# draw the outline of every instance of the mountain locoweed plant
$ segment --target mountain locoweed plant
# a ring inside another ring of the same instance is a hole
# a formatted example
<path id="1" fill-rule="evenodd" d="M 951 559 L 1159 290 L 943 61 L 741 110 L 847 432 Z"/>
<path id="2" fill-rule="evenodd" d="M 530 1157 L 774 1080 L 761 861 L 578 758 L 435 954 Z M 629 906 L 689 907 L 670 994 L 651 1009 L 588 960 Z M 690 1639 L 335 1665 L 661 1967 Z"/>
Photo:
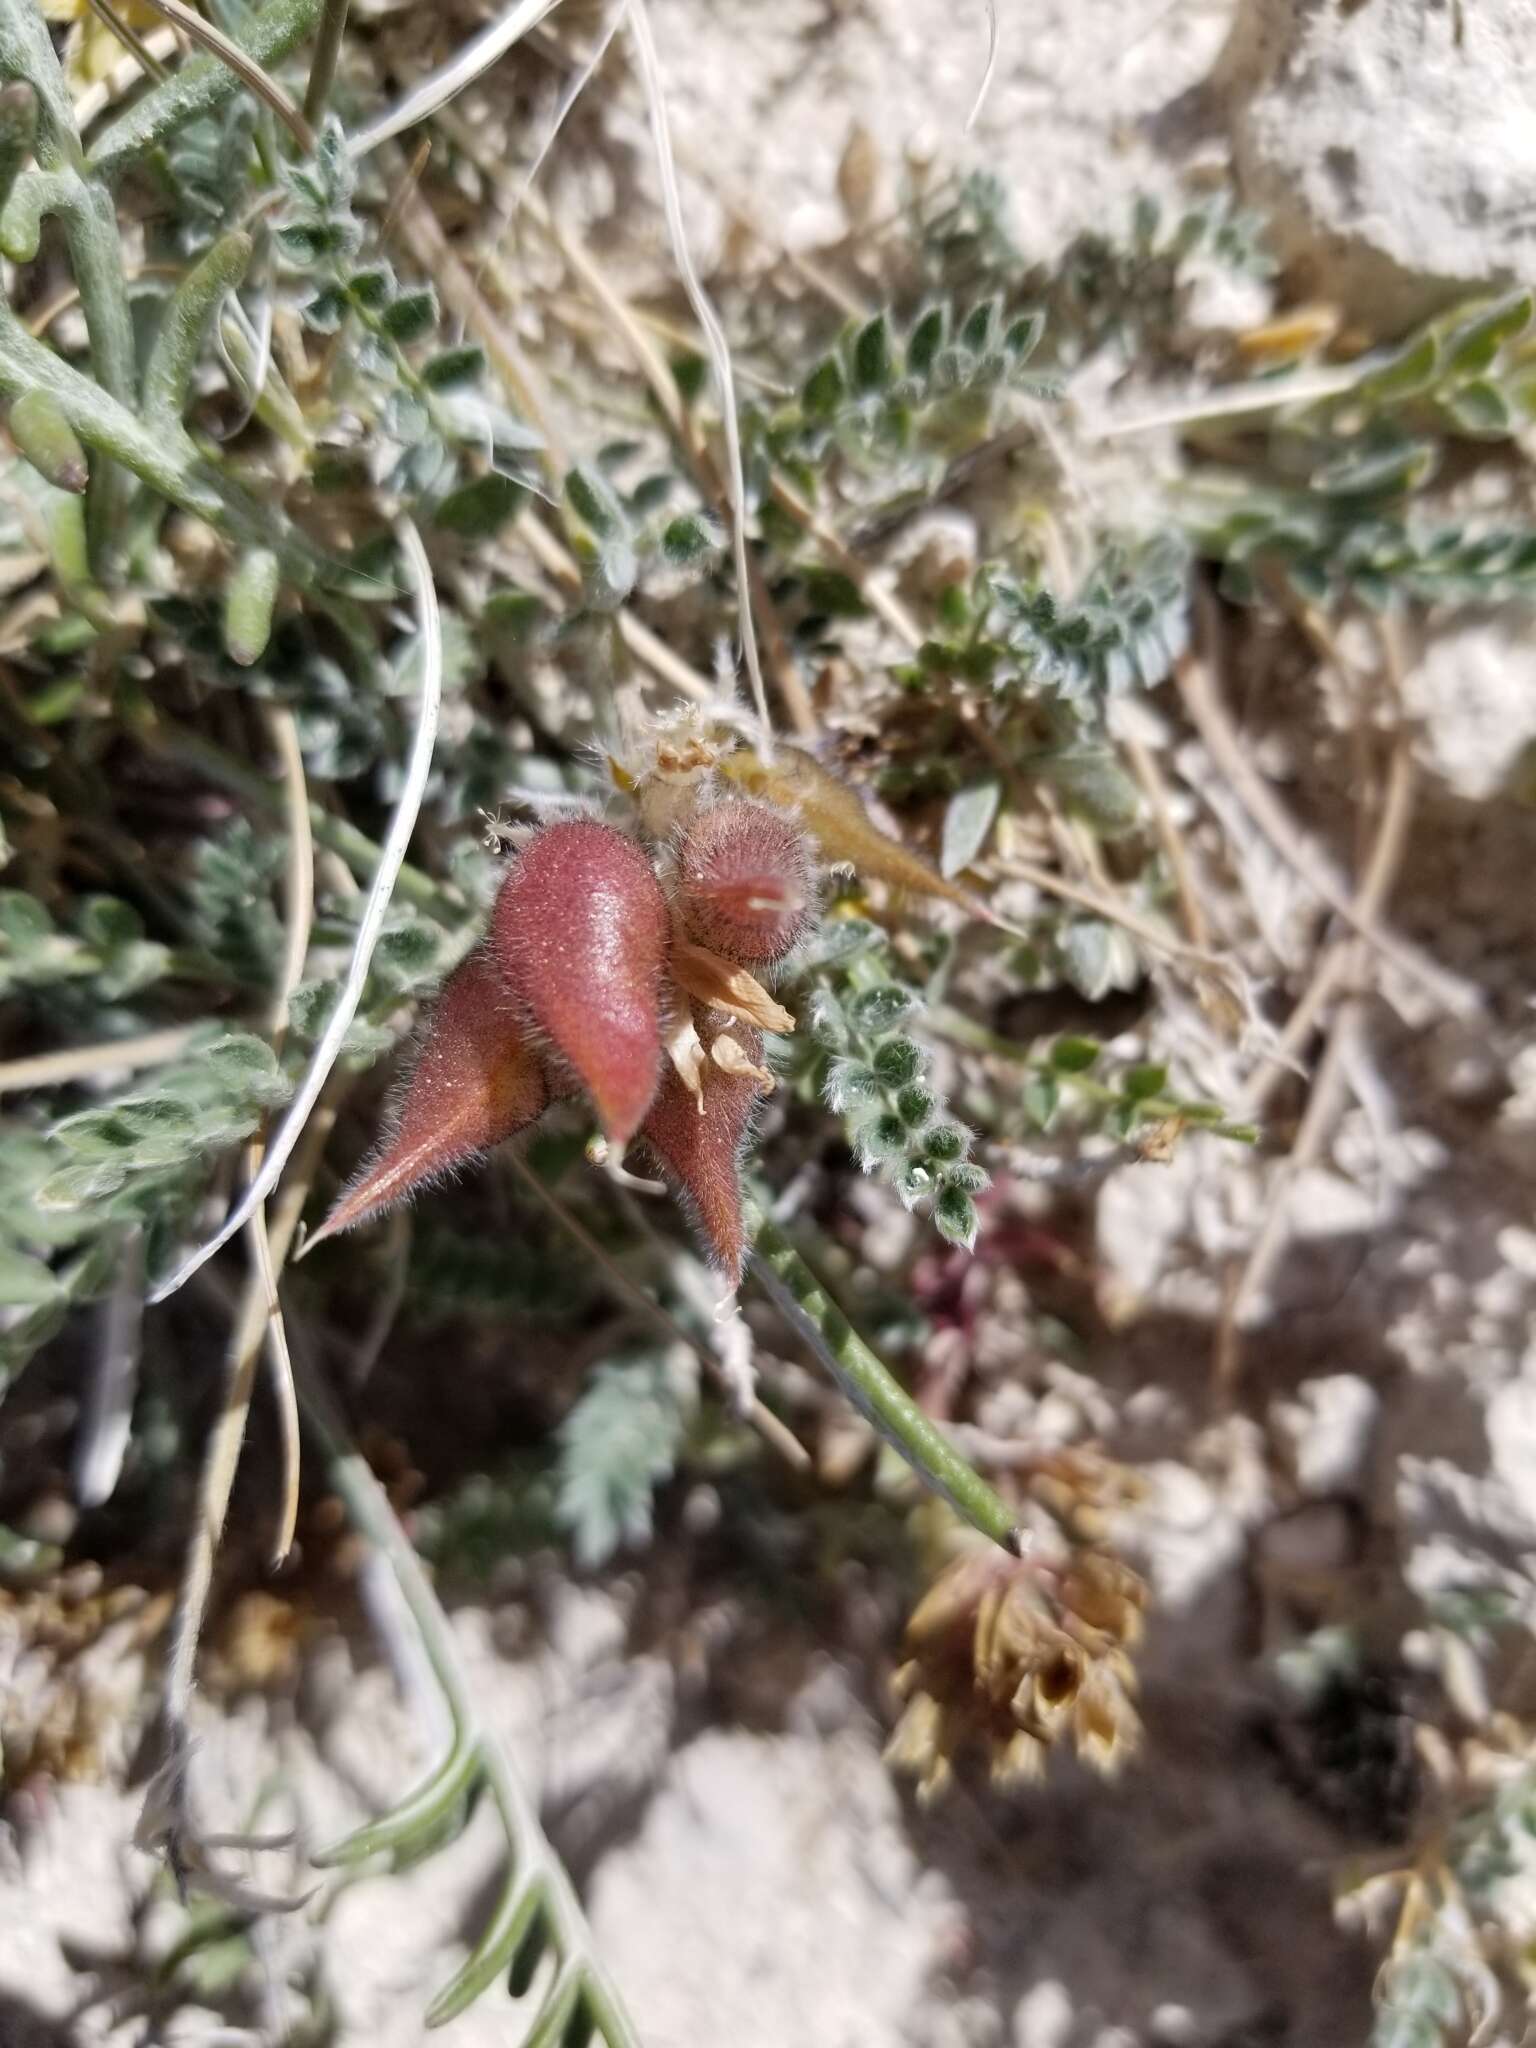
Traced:
<path id="1" fill-rule="evenodd" d="M 954 1515 L 924 1554 L 891 1753 L 932 1797 L 978 1749 L 1001 1783 L 1036 1775 L 1057 1741 L 1115 1771 L 1140 1741 L 1132 1659 L 1146 1599 L 1104 1516 L 1133 1485 L 1090 1457 L 978 1470 L 944 1405 L 866 1340 L 859 1219 L 890 1212 L 914 1260 L 1005 1257 L 1020 1154 L 1093 1171 L 1264 1134 L 1205 1086 L 1211 1036 L 1231 1052 L 1253 1021 L 1185 892 L 1177 835 L 1138 761 L 1136 718 L 1189 657 L 1197 585 L 1284 612 L 1529 595 L 1536 536 L 1514 501 L 1485 525 L 1435 495 L 1438 464 L 1504 448 L 1536 404 L 1528 293 L 1452 315 L 1308 388 L 1305 364 L 1243 381 L 1177 421 L 1182 467 L 1122 501 L 1076 487 L 1098 444 L 1071 399 L 1080 367 L 1183 351 L 1191 267 L 1266 273 L 1255 224 L 1219 205 L 1079 239 L 1049 271 L 1020 257 L 995 180 L 920 179 L 873 261 L 886 303 L 856 316 L 769 279 L 754 306 L 721 302 L 744 371 L 739 502 L 708 344 L 624 302 L 570 228 L 530 204 L 516 218 L 523 285 L 487 224 L 512 218 L 465 108 L 487 103 L 486 67 L 547 9 L 521 6 L 409 95 L 431 152 L 378 141 L 390 27 L 329 0 L 217 9 L 165 72 L 82 100 L 36 0 L 0 0 L 0 360 L 4 650 L 0 679 L 0 1396 L 67 1379 L 90 1506 L 187 1534 L 150 1840 L 239 1943 L 260 1911 L 189 1821 L 187 1707 L 220 1528 L 264 1346 L 280 1415 L 294 1385 L 324 1484 L 393 1571 L 447 1705 L 447 1751 L 402 1802 L 314 1860 L 341 1873 L 427 1855 L 487 1800 L 507 1842 L 502 1886 L 428 2024 L 508 1982 L 537 2044 L 637 2041 L 556 1851 L 475 1702 L 422 1560 L 346 1420 L 388 1348 L 452 1329 L 467 1355 L 549 1364 L 527 1440 L 445 1458 L 411 1528 L 446 1583 L 562 1543 L 588 1571 L 668 1530 L 672 1498 L 697 1481 L 804 1543 L 808 1456 L 791 1427 L 823 1413 L 776 1353 L 804 1352 Z M 1410 1934 L 1391 1971 L 1383 2039 L 1432 2039 L 1412 2015 L 1449 1997 Z M 215 1308 L 231 1331 L 214 1419 L 175 1362 Z M 773 721 L 746 709 L 730 677 L 742 602 L 762 635 Z M 896 1540 L 913 1506 L 878 1476 L 847 1489 Z M 22 1528 L 0 1530 L 0 1573 L 59 1563 Z M 23 1525 L 31 1500 L 0 1429 L 0 1512 Z M 348 1365 L 342 1335 L 367 1296 L 372 1336 Z M 81 1556 L 118 1525 L 85 1520 Z"/>

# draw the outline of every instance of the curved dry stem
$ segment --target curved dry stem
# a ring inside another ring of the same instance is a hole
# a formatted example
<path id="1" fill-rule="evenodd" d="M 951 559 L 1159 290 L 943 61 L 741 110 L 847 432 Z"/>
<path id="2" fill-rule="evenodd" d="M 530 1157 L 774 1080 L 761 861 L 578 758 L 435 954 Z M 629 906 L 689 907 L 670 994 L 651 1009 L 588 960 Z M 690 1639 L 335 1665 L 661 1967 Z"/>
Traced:
<path id="1" fill-rule="evenodd" d="M 189 121 L 218 111 L 239 92 L 243 77 L 223 55 L 205 54 L 183 64 L 163 84 L 152 89 L 106 128 L 89 150 L 86 160 L 89 170 L 109 182 L 122 175 L 133 162 L 163 142 Z M 312 32 L 319 18 L 322 0 L 271 0 L 248 19 L 239 52 L 246 61 L 262 70 L 263 76 Z"/>
<path id="2" fill-rule="evenodd" d="M 548 155 L 559 135 L 566 119 L 598 70 L 623 19 L 626 0 L 615 0 L 588 55 L 561 95 L 550 124 L 508 205 L 500 215 L 482 253 L 475 275 L 477 284 L 484 269 L 495 261 L 498 246 L 507 233 L 528 196 Z"/>
<path id="3" fill-rule="evenodd" d="M 284 122 L 305 155 L 313 153 L 317 139 L 313 128 L 285 90 L 257 59 L 182 0 L 147 0 L 149 4 L 228 69 Z"/>
<path id="4" fill-rule="evenodd" d="M 367 897 L 342 988 L 298 1090 L 270 1142 L 261 1168 L 222 1227 L 155 1288 L 149 1299 L 158 1303 L 177 1291 L 217 1250 L 248 1223 L 277 1182 L 332 1071 L 360 1003 L 372 959 L 417 818 L 430 769 L 440 709 L 443 666 L 442 633 L 430 563 L 414 523 L 402 518 L 395 529 L 416 587 L 419 635 L 423 651 L 421 691 L 417 725 L 404 783 Z"/>
<path id="5" fill-rule="evenodd" d="M 729 347 L 720 321 L 694 267 L 683 218 L 662 76 L 644 0 L 627 0 L 628 19 L 644 84 L 670 239 L 683 286 L 703 335 L 720 396 L 732 517 L 733 555 L 736 569 L 739 627 L 764 753 L 771 752 L 772 733 L 752 610 L 752 584 L 746 538 L 746 494 L 734 384 Z"/>
<path id="6" fill-rule="evenodd" d="M 424 121 L 482 76 L 557 4 L 557 0 L 514 0 L 508 8 L 466 44 L 449 61 L 419 81 L 409 94 L 348 140 L 349 153 L 357 160 L 409 127 Z"/>
<path id="7" fill-rule="evenodd" d="M 291 998 L 303 975 L 312 930 L 314 901 L 314 853 L 305 770 L 295 719 L 286 707 L 268 705 L 265 719 L 282 766 L 286 803 L 286 859 L 284 879 L 284 953 L 267 1021 L 269 1034 L 278 1045 L 287 1031 Z M 282 1505 L 271 1557 L 274 1568 L 285 1560 L 292 1546 L 297 1518 L 300 1472 L 299 1420 L 290 1353 L 277 1288 L 277 1265 L 270 1245 L 263 1208 L 251 1219 L 248 1234 L 258 1273 L 269 1300 L 267 1350 L 279 1423 L 283 1477 Z"/>
<path id="8" fill-rule="evenodd" d="M 970 134 L 982 111 L 994 78 L 1000 52 L 1000 33 L 997 0 L 986 0 L 988 23 L 988 46 L 986 62 L 977 93 L 964 125 L 964 134 Z"/>
<path id="9" fill-rule="evenodd" d="M 88 0 L 91 10 L 121 44 L 124 49 L 150 79 L 157 83 L 163 82 L 168 75 L 164 66 L 145 42 L 107 0 Z M 75 117 L 79 120 L 78 106 Z"/>

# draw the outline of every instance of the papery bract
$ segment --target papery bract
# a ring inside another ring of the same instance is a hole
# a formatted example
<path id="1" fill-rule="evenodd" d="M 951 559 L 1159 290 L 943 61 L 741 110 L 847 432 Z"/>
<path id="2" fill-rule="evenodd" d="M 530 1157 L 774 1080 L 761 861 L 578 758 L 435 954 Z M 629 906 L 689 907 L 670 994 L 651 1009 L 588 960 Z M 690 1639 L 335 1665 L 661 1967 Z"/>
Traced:
<path id="1" fill-rule="evenodd" d="M 764 1082 L 750 1070 L 762 1063 L 762 1034 L 724 1012 L 695 1005 L 694 1018 L 700 1041 L 707 1050 L 724 1038 L 732 1049 L 725 1054 L 732 1072 L 713 1054 L 706 1058 L 700 1078 L 700 1097 L 696 1099 L 677 1072 L 668 1070 L 641 1133 L 690 1210 L 714 1260 L 734 1285 L 739 1280 L 745 1249 L 740 1180 L 741 1161 Z"/>
<path id="2" fill-rule="evenodd" d="M 309 1247 L 382 1211 L 427 1182 L 477 1156 L 535 1120 L 549 1098 L 542 1064 L 501 973 L 484 945 L 466 959 L 445 984 L 429 1018 L 416 1064 L 401 1098 L 394 1133 L 338 1200 L 322 1227 L 309 1239 Z"/>
<path id="3" fill-rule="evenodd" d="M 804 832 L 789 815 L 760 802 L 721 802 L 698 813 L 684 834 L 678 850 L 677 901 L 688 932 L 702 946 L 751 968 L 781 961 L 804 935 L 814 911 L 811 848 Z"/>
<path id="4" fill-rule="evenodd" d="M 589 1095 L 608 1141 L 621 1148 L 634 1135 L 656 1093 L 661 1061 L 661 990 L 670 932 L 669 909 L 652 868 L 642 849 L 610 825 L 583 819 L 550 824 L 528 842 L 496 899 L 489 944 L 498 967 L 543 1044 L 569 1067 Z"/>
<path id="5" fill-rule="evenodd" d="M 721 763 L 722 773 L 733 783 L 796 815 L 830 864 L 847 863 L 897 889 L 938 898 L 959 906 L 972 918 L 1004 930 L 1010 929 L 985 903 L 939 873 L 932 865 L 881 829 L 868 815 L 858 795 L 804 750 L 782 745 L 768 762 L 749 748 L 738 749 Z"/>

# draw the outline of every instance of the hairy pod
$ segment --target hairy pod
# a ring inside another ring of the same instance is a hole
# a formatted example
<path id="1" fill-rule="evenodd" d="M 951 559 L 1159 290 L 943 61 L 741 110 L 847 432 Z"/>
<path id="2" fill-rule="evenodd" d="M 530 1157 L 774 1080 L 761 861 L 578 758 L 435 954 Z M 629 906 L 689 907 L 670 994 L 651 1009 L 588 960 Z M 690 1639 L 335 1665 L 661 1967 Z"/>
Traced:
<path id="1" fill-rule="evenodd" d="M 549 824 L 528 843 L 503 885 L 493 913 L 490 947 L 507 989 L 521 1005 L 537 1037 L 575 1076 L 591 1099 L 607 1139 L 621 1148 L 635 1135 L 656 1093 L 661 1061 L 660 1002 L 670 934 L 669 912 L 659 883 L 642 849 L 611 826 L 586 819 Z"/>
<path id="2" fill-rule="evenodd" d="M 727 1038 L 740 1056 L 727 1069 L 715 1054 L 705 1058 L 697 1098 L 679 1075 L 669 1067 L 641 1134 L 688 1208 L 714 1262 L 734 1285 L 739 1281 L 745 1251 L 740 1168 L 763 1083 L 749 1069 L 762 1061 L 763 1034 L 721 1010 L 694 1004 L 693 1017 L 701 1042 L 707 1048 Z"/>
<path id="3" fill-rule="evenodd" d="M 349 1228 L 393 1205 L 422 1185 L 476 1157 L 532 1122 L 550 1099 L 541 1061 L 490 950 L 483 946 L 465 960 L 445 984 L 429 1018 L 414 1069 L 400 1099 L 394 1132 L 343 1194 L 310 1244 Z"/>
<path id="4" fill-rule="evenodd" d="M 812 851 L 806 834 L 789 814 L 755 801 L 729 801 L 699 812 L 682 836 L 678 857 L 677 901 L 689 936 L 707 949 L 748 967 L 768 966 L 783 960 L 807 931 L 814 909 Z"/>

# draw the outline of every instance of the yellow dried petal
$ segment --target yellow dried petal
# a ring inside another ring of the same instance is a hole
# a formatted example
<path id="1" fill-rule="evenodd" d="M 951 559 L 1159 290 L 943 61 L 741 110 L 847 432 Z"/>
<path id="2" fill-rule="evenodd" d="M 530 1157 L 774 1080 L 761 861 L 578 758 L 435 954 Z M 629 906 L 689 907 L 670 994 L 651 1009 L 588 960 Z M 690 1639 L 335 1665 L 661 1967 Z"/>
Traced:
<path id="1" fill-rule="evenodd" d="M 714 1040 L 711 1046 L 709 1057 L 724 1073 L 757 1080 L 765 1091 L 771 1091 L 775 1085 L 775 1079 L 771 1071 L 764 1065 L 754 1062 L 737 1040 L 728 1033 L 722 1032 Z"/>
<path id="2" fill-rule="evenodd" d="M 1060 1599 L 1068 1614 L 1121 1643 L 1134 1643 L 1140 1639 L 1147 1590 L 1139 1576 L 1119 1560 L 1103 1553 L 1081 1552 L 1060 1579 Z"/>
<path id="3" fill-rule="evenodd" d="M 1314 304 L 1296 308 L 1262 325 L 1246 330 L 1234 337 L 1238 354 L 1249 360 L 1286 360 L 1322 347 L 1335 338 L 1341 324 L 1341 314 L 1337 308 L 1327 304 Z"/>
<path id="4" fill-rule="evenodd" d="M 926 1694 L 918 1694 L 908 1702 L 885 1748 L 884 1760 L 890 1767 L 912 1776 L 925 1785 L 942 1768 L 947 1768 L 941 1749 L 943 1715 L 938 1703 Z"/>
<path id="5" fill-rule="evenodd" d="M 702 1081 L 706 1060 L 704 1049 L 691 1015 L 687 1015 L 665 1036 L 665 1050 L 684 1087 L 693 1097 L 700 1115 L 705 1112 Z"/>
<path id="6" fill-rule="evenodd" d="M 1122 1686 L 1118 1672 L 1106 1661 L 1093 1668 L 1075 1703 L 1073 1725 L 1079 1755 L 1095 1768 L 1109 1776 L 1118 1770 L 1139 1745 L 1140 1722 Z"/>
<path id="7" fill-rule="evenodd" d="M 1021 1729 L 1011 1738 L 1006 1747 L 994 1756 L 991 1768 L 992 1781 L 999 1789 L 1008 1790 L 1021 1784 L 1036 1782 L 1043 1776 L 1047 1746 L 1036 1737 Z"/>
<path id="8" fill-rule="evenodd" d="M 792 1033 L 795 1028 L 794 1016 L 773 1000 L 759 982 L 743 968 L 674 933 L 671 956 L 674 979 L 689 996 L 760 1029 L 781 1034 Z"/>

